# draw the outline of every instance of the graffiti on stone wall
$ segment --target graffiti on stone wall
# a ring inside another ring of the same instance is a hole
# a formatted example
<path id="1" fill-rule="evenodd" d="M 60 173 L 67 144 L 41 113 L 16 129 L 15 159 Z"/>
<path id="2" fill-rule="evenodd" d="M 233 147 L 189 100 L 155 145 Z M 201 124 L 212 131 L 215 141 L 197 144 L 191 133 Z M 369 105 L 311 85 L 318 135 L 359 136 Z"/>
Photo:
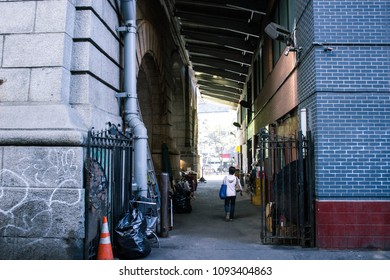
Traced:
<path id="1" fill-rule="evenodd" d="M 80 168 L 76 162 L 75 151 L 72 149 L 43 149 L 35 152 L 30 156 L 24 156 L 17 160 L 14 165 L 0 170 L 0 236 L 5 237 L 16 237 L 20 236 L 34 238 L 31 240 L 48 236 L 57 236 L 66 234 L 68 230 L 64 224 L 63 216 L 70 208 L 79 206 L 83 199 L 82 191 L 80 188 L 81 181 L 77 175 Z M 15 154 L 13 158 L 18 157 Z"/>

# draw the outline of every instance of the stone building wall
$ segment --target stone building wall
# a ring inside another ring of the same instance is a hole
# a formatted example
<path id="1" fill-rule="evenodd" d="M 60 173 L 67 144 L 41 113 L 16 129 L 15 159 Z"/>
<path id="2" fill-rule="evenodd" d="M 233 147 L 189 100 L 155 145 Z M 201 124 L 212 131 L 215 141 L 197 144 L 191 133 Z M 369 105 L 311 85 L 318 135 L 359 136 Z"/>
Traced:
<path id="1" fill-rule="evenodd" d="M 85 151 L 82 147 L 89 125 L 70 103 L 72 99 L 72 69 L 76 10 L 74 1 L 19 1 L 7 2 L 1 1 L 0 37 L 2 51 L 0 61 L 0 100 L 1 104 L 0 117 L 0 194 L 0 231 L 0 259 L 83 259 L 84 215 L 83 163 Z"/>
<path id="2" fill-rule="evenodd" d="M 48 0 L 44 1 L 0 1 L 0 107 L 0 259 L 84 259 L 85 217 L 84 165 L 86 153 L 87 132 L 93 128 L 97 130 L 105 128 L 107 122 L 123 125 L 121 113 L 122 101 L 115 94 L 122 91 L 123 47 L 121 36 L 116 30 L 120 23 L 118 2 L 111 0 Z M 147 84 L 140 83 L 139 88 L 140 93 L 151 92 L 151 96 L 140 105 L 149 121 L 151 151 L 155 151 L 153 157 L 157 163 L 161 163 L 161 140 L 167 141 L 171 150 L 174 169 L 179 170 L 180 150 L 186 145 L 176 138 L 175 131 L 180 123 L 181 113 L 172 105 L 173 101 L 183 99 L 186 92 L 182 84 L 184 64 L 175 52 L 176 47 L 167 28 L 167 20 L 158 1 L 140 0 L 137 4 L 137 61 L 137 74 L 146 69 Z M 188 126 L 194 123 L 187 122 L 184 129 Z M 190 149 L 196 149 L 195 142 Z M 179 71 L 172 71 L 176 66 Z"/>

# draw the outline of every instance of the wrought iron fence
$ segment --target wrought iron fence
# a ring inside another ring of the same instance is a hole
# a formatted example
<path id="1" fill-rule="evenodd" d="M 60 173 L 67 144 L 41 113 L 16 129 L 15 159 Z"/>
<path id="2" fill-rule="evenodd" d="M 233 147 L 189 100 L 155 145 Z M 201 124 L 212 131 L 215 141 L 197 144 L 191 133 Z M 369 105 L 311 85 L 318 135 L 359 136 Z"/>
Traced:
<path id="1" fill-rule="evenodd" d="M 119 130 L 118 126 L 108 123 L 108 127 L 106 130 L 96 131 L 91 130 L 88 135 L 88 141 L 86 161 L 85 167 L 86 171 L 85 182 L 86 190 L 86 231 L 85 254 L 85 259 L 94 259 L 96 255 L 99 242 L 101 220 L 103 216 L 108 216 L 109 232 L 114 232 L 114 226 L 119 221 L 120 215 L 128 210 L 132 183 L 132 167 L 133 145 L 132 136 L 128 133 L 124 133 Z M 113 248 L 115 250 L 114 236 L 110 235 Z"/>
<path id="2" fill-rule="evenodd" d="M 303 137 L 301 131 L 297 138 L 287 138 L 269 134 L 263 130 L 259 133 L 258 157 L 260 166 L 260 195 L 262 216 L 261 227 L 261 235 L 263 243 L 269 244 L 274 243 L 293 244 L 314 247 L 314 220 L 313 197 L 313 152 L 310 132 L 307 133 L 307 138 Z"/>

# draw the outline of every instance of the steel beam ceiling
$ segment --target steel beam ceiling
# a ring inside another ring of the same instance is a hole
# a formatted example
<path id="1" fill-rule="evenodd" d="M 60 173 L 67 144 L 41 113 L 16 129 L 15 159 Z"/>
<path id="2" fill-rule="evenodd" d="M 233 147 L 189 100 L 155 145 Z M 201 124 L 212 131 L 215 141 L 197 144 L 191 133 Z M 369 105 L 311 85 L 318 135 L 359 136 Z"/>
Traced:
<path id="1" fill-rule="evenodd" d="M 181 46 L 185 53 L 190 65 L 194 71 L 199 90 L 203 97 L 215 100 L 233 107 L 237 107 L 246 81 L 253 56 L 260 42 L 261 28 L 261 22 L 266 10 L 267 0 L 168 0 L 166 5 L 170 11 L 170 20 L 179 34 Z"/>

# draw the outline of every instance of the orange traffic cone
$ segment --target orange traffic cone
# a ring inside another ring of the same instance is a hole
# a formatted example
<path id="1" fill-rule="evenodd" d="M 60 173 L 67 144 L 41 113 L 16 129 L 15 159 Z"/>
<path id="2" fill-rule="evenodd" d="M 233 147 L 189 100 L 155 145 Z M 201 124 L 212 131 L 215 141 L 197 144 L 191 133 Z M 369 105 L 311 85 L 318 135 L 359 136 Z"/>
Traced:
<path id="1" fill-rule="evenodd" d="M 97 260 L 113 260 L 113 253 L 111 245 L 110 236 L 110 234 L 108 228 L 108 224 L 107 217 L 103 215 L 102 231 L 101 229 L 100 240 L 97 255 Z"/>

